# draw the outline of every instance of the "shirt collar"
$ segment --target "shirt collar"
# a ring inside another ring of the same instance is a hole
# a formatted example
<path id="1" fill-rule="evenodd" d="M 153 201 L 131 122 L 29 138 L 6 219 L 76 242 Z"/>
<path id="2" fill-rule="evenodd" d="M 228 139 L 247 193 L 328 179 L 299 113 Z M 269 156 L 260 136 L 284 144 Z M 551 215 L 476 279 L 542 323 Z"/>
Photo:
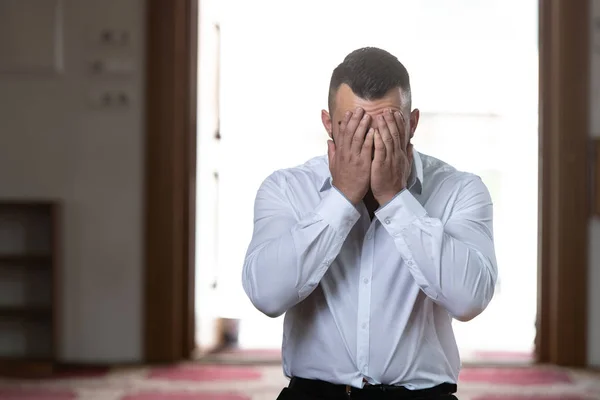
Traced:
<path id="1" fill-rule="evenodd" d="M 418 152 L 413 148 L 413 161 L 411 170 L 411 174 L 408 181 L 408 187 L 410 191 L 420 195 L 422 193 L 423 177 L 423 166 L 422 161 Z M 323 174 L 321 183 L 320 192 L 322 192 L 331 188 L 331 176 L 329 170 L 328 159 L 329 158 L 325 157 L 325 165 L 326 167 Z"/>

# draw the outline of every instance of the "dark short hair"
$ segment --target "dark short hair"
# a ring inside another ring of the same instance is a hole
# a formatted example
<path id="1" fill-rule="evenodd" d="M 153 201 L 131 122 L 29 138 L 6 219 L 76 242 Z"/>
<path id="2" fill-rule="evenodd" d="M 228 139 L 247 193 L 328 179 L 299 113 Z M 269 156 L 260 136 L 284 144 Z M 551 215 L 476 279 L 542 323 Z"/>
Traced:
<path id="1" fill-rule="evenodd" d="M 375 100 L 383 98 L 391 89 L 401 88 L 408 109 L 411 104 L 411 94 L 409 74 L 404 66 L 395 56 L 384 50 L 373 47 L 364 47 L 356 50 L 347 55 L 341 64 L 334 69 L 331 78 L 329 90 L 328 104 L 330 113 L 334 110 L 336 93 L 342 84 L 347 84 L 358 97 L 367 100 Z"/>

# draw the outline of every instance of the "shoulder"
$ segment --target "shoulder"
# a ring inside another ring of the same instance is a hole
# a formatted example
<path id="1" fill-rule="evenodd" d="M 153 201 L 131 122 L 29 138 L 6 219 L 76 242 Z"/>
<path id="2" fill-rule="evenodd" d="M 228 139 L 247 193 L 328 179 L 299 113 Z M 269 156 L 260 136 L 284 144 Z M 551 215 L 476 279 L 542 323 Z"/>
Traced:
<path id="1" fill-rule="evenodd" d="M 424 186 L 431 191 L 436 191 L 441 190 L 449 194 L 466 191 L 473 191 L 487 194 L 488 190 L 481 177 L 473 173 L 459 170 L 446 162 L 431 156 L 419 152 L 423 168 Z"/>
<path id="2" fill-rule="evenodd" d="M 326 156 L 319 156 L 313 158 L 302 164 L 297 166 L 277 170 L 270 174 L 262 183 L 261 188 L 267 187 L 285 192 L 289 190 L 293 190 L 299 188 L 319 190 L 319 186 L 328 176 L 329 170 Z"/>

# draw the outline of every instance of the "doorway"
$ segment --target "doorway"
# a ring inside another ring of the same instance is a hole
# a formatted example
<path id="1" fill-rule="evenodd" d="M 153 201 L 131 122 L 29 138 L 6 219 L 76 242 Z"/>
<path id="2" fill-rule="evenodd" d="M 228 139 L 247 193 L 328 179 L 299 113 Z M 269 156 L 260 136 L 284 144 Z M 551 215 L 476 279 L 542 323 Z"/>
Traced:
<path id="1" fill-rule="evenodd" d="M 389 0 L 378 0 L 369 7 L 387 10 L 381 17 L 365 20 L 361 7 L 344 7 L 345 1 L 309 2 L 295 7 L 271 0 L 233 1 L 203 0 L 200 9 L 198 84 L 198 179 L 204 183 L 197 195 L 197 250 L 196 287 L 197 338 L 200 348 L 210 348 L 214 343 L 218 320 L 239 321 L 238 345 L 243 349 L 277 349 L 281 346 L 282 318 L 272 320 L 255 310 L 245 296 L 241 284 L 241 267 L 252 232 L 253 200 L 261 181 L 276 169 L 292 167 L 326 151 L 326 138 L 318 112 L 326 106 L 326 94 L 331 71 L 351 49 L 369 45 L 383 48 L 398 56 L 411 74 L 414 106 L 421 110 L 422 118 L 414 140 L 416 149 L 450 163 L 457 168 L 480 175 L 491 192 L 495 207 L 495 238 L 500 277 L 494 300 L 483 314 L 470 323 L 454 323 L 457 340 L 464 361 L 529 362 L 533 360 L 537 301 L 538 75 L 538 4 L 536 0 L 488 1 L 461 0 L 450 5 L 441 0 L 425 2 Z M 364 30 L 343 30 L 344 25 L 359 23 Z M 345 31 L 341 37 L 331 38 L 331 32 Z"/>
<path id="2" fill-rule="evenodd" d="M 146 122 L 145 244 L 144 345 L 145 360 L 149 362 L 177 361 L 191 356 L 195 347 L 195 293 L 203 289 L 196 288 L 195 237 L 196 185 L 201 188 L 208 183 L 196 176 L 196 116 L 198 0 L 149 0 L 147 5 Z M 537 304 L 536 361 L 566 366 L 585 366 L 587 357 L 587 321 L 589 186 L 586 177 L 589 172 L 589 107 L 590 15 L 588 2 L 557 1 L 539 1 L 539 155 L 538 281 Z M 506 25 L 509 36 L 512 26 Z M 513 8 L 520 11 L 520 3 Z M 198 265 L 200 274 L 204 266 Z"/>

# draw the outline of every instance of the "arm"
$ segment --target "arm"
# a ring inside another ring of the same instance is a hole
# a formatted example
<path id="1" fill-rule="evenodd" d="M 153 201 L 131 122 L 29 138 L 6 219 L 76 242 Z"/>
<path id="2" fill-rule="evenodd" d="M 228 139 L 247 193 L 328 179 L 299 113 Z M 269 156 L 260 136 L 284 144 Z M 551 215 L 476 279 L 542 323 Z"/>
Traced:
<path id="1" fill-rule="evenodd" d="M 335 188 L 331 189 L 317 206 L 314 211 L 299 221 L 275 175 L 271 175 L 261 186 L 258 192 L 255 203 L 254 231 L 245 260 L 243 268 L 243 286 L 246 293 L 256 308 L 270 317 L 277 317 L 307 297 L 316 287 L 332 262 L 338 255 L 346 238 L 360 215 L 354 206 Z"/>
<path id="2" fill-rule="evenodd" d="M 395 244 L 416 282 L 427 295 L 445 308 L 455 318 L 462 321 L 467 321 L 475 317 L 485 309 L 492 298 L 497 277 L 497 270 L 493 240 L 492 221 L 492 203 L 488 190 L 480 179 L 476 177 L 467 181 L 459 191 L 450 216 L 445 225 L 438 219 L 429 217 L 424 209 L 408 190 L 404 190 L 375 214 L 394 240 Z"/>

